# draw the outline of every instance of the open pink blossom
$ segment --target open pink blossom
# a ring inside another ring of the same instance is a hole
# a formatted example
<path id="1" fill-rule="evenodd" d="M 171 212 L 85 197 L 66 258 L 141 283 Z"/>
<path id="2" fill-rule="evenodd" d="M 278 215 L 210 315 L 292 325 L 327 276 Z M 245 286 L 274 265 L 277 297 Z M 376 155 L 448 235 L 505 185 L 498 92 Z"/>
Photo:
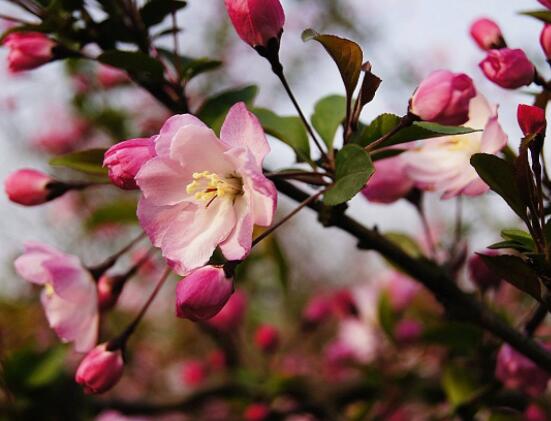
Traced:
<path id="1" fill-rule="evenodd" d="M 428 140 L 419 146 L 402 154 L 401 158 L 406 162 L 406 171 L 409 177 L 415 181 L 421 189 L 442 192 L 442 198 L 446 199 L 461 195 L 475 196 L 486 192 L 489 188 L 480 178 L 470 163 L 471 156 L 476 153 L 483 153 L 494 154 L 501 150 L 507 143 L 507 136 L 498 123 L 497 108 L 490 105 L 481 94 L 470 101 L 469 114 L 469 120 L 465 125 L 475 129 L 483 129 L 483 131 L 459 136 L 447 136 Z"/>
<path id="2" fill-rule="evenodd" d="M 90 272 L 83 267 L 77 256 L 65 254 L 54 248 L 35 242 L 26 242 L 25 247 L 25 253 L 15 260 L 15 268 L 18 274 L 26 280 L 32 283 L 44 286 L 41 296 L 41 300 L 49 323 L 63 342 L 74 342 L 74 347 L 77 352 L 86 352 L 93 348 L 97 341 L 99 320 L 97 292 L 95 283 Z"/>
<path id="3" fill-rule="evenodd" d="M 176 272 L 185 275 L 207 263 L 217 245 L 228 260 L 244 259 L 250 252 L 254 225 L 267 226 L 271 225 L 276 205 L 277 196 L 274 184 L 262 174 L 262 162 L 270 149 L 262 128 L 255 116 L 248 111 L 244 103 L 238 103 L 231 108 L 222 127 L 219 140 L 213 131 L 196 118 L 188 114 L 174 116 L 165 122 L 155 143 L 157 156 L 145 163 L 136 176 L 136 181 L 142 193 L 138 208 L 138 216 L 141 224 L 155 246 L 161 248 L 163 256 L 168 259 Z"/>
<path id="4" fill-rule="evenodd" d="M 407 176 L 405 169 L 405 162 L 400 159 L 400 156 L 388 158 L 374 162 L 375 172 L 362 191 L 363 196 L 369 201 L 375 203 L 388 204 L 393 203 L 407 195 L 414 186 L 414 182 Z"/>

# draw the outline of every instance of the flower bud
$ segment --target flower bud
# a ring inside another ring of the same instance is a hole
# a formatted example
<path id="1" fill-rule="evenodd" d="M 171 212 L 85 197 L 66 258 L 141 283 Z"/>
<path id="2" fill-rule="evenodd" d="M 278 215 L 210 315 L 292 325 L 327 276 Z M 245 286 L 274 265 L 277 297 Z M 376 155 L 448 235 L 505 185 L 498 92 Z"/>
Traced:
<path id="1" fill-rule="evenodd" d="M 357 305 L 353 297 L 351 292 L 347 289 L 341 289 L 335 293 L 332 297 L 332 307 L 336 315 L 342 318 L 354 317 L 358 317 L 358 310 Z"/>
<path id="2" fill-rule="evenodd" d="M 540 3 L 549 9 L 551 9 L 551 0 L 538 0 L 539 2 Z"/>
<path id="3" fill-rule="evenodd" d="M 481 18 L 472 23 L 470 30 L 470 35 L 481 49 L 485 50 L 489 50 L 497 48 L 504 48 L 505 44 L 500 27 L 492 20 L 485 18 Z"/>
<path id="4" fill-rule="evenodd" d="M 474 254 L 469 259 L 467 264 L 470 278 L 477 287 L 483 291 L 492 288 L 497 289 L 501 283 L 502 279 L 484 262 L 482 257 L 478 254 Z M 499 254 L 493 250 L 489 250 L 481 254 L 492 256 Z"/>
<path id="5" fill-rule="evenodd" d="M 52 60 L 54 57 L 52 50 L 56 43 L 52 40 L 42 33 L 36 32 L 13 32 L 6 37 L 3 43 L 10 49 L 8 56 L 8 66 L 10 71 L 15 73 L 26 70 L 30 70 L 40 66 Z"/>
<path id="6" fill-rule="evenodd" d="M 546 413 L 541 407 L 537 405 L 532 403 L 533 404 L 528 405 L 525 410 L 523 414 L 522 421 L 550 421 Z"/>
<path id="7" fill-rule="evenodd" d="M 479 66 L 487 78 L 499 86 L 506 89 L 516 89 L 532 83 L 535 76 L 535 69 L 533 65 L 527 57 L 523 50 L 517 49 L 502 48 L 502 49 L 489 51 L 485 59 L 479 63 Z"/>
<path id="8" fill-rule="evenodd" d="M 551 24 L 545 24 L 545 25 L 542 30 L 540 36 L 540 44 L 545 55 L 547 59 L 547 60 L 551 60 Z"/>
<path id="9" fill-rule="evenodd" d="M 270 325 L 262 325 L 256 330 L 254 339 L 257 347 L 261 350 L 266 353 L 271 353 L 275 351 L 279 344 L 280 339 L 278 330 L 274 327 Z"/>
<path id="10" fill-rule="evenodd" d="M 498 352 L 496 370 L 495 374 L 497 379 L 504 383 L 507 388 L 520 390 L 529 395 L 535 397 L 541 395 L 545 390 L 550 377 L 548 373 L 539 367 L 529 359 L 515 350 L 509 344 L 504 344 Z"/>
<path id="11" fill-rule="evenodd" d="M 188 360 L 183 364 L 181 374 L 181 378 L 185 385 L 192 387 L 196 387 L 202 384 L 206 380 L 207 376 L 207 369 L 205 365 L 202 361 L 198 360 Z"/>
<path id="12" fill-rule="evenodd" d="M 108 343 L 104 343 L 97 346 L 89 352 L 81 362 L 77 370 L 75 377 L 76 382 L 84 387 L 85 393 L 90 394 L 102 393 L 112 388 L 120 379 L 122 375 L 124 367 L 124 363 L 121 349 L 108 350 Z"/>
<path id="13" fill-rule="evenodd" d="M 122 275 L 113 275 L 103 274 L 97 282 L 98 302 L 98 306 L 101 311 L 105 311 L 114 307 L 122 291 L 123 286 L 127 279 L 127 277 Z"/>
<path id="14" fill-rule="evenodd" d="M 221 331 L 229 333 L 238 329 L 242 322 L 245 314 L 247 303 L 247 297 L 243 291 L 238 290 L 232 295 L 222 309 L 213 317 L 209 320 L 206 321 L 206 324 Z"/>
<path id="15" fill-rule="evenodd" d="M 517 111 L 517 117 L 519 125 L 525 137 L 526 136 L 541 134 L 545 133 L 546 126 L 546 122 L 545 111 L 541 108 L 537 106 L 532 106 L 523 104 L 519 104 Z"/>
<path id="16" fill-rule="evenodd" d="M 222 267 L 206 266 L 196 270 L 179 282 L 176 288 L 176 312 L 178 317 L 197 321 L 209 319 L 216 315 L 224 306 L 232 294 L 233 290 L 233 283 L 232 279 L 227 278 Z"/>
<path id="17" fill-rule="evenodd" d="M 476 94 L 476 90 L 470 77 L 462 73 L 455 73 L 445 70 L 438 70 L 433 72 L 426 78 L 421 83 L 411 99 L 410 106 L 410 112 L 425 121 L 433 122 L 450 125 L 459 125 L 464 124 L 468 119 L 469 115 L 469 102 Z"/>
<path id="18" fill-rule="evenodd" d="M 416 342 L 421 336 L 423 332 L 423 327 L 418 321 L 409 319 L 404 319 L 397 324 L 394 329 L 394 336 L 396 340 L 399 344 L 410 344 Z"/>
<path id="19" fill-rule="evenodd" d="M 253 47 L 261 46 L 266 47 L 270 40 L 279 38 L 282 31 L 285 20 L 285 15 L 279 0 L 225 0 L 225 5 L 232 23 L 237 33 L 242 40 Z"/>
<path id="20" fill-rule="evenodd" d="M 8 197 L 11 201 L 26 206 L 32 206 L 42 204 L 56 197 L 55 193 L 51 188 L 52 183 L 56 181 L 46 174 L 33 169 L 20 169 L 10 174 L 5 181 L 5 190 Z"/>
<path id="21" fill-rule="evenodd" d="M 253 403 L 248 405 L 245 410 L 243 414 L 243 419 L 246 421 L 262 421 L 267 420 L 270 414 L 270 410 L 269 406 L 263 403 Z"/>
<path id="22" fill-rule="evenodd" d="M 129 82 L 129 78 L 127 73 L 120 69 L 111 66 L 105 65 L 99 65 L 97 72 L 97 78 L 99 83 L 103 88 L 108 89 Z"/>
<path id="23" fill-rule="evenodd" d="M 323 295 L 318 295 L 311 298 L 307 304 L 303 312 L 302 317 L 305 327 L 313 327 L 319 325 L 330 317 L 332 313 L 332 307 L 331 302 L 329 298 Z"/>
<path id="24" fill-rule="evenodd" d="M 113 146 L 106 151 L 103 164 L 108 168 L 109 176 L 112 182 L 121 189 L 130 190 L 138 188 L 134 178 L 144 163 L 148 161 L 156 155 L 154 139 L 138 138 L 121 142 Z"/>
<path id="25" fill-rule="evenodd" d="M 366 185 L 362 190 L 363 196 L 369 201 L 375 203 L 390 204 L 406 196 L 414 186 L 414 182 L 407 176 L 406 169 L 406 163 L 399 156 L 395 157 L 374 161 L 375 172 Z"/>

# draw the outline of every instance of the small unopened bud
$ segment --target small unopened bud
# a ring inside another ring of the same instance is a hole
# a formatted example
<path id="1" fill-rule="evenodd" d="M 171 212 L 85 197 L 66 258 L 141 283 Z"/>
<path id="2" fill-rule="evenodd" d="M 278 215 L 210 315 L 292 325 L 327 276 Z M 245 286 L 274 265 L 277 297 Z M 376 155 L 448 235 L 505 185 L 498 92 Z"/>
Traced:
<path id="1" fill-rule="evenodd" d="M 247 406 L 243 414 L 244 421 L 262 421 L 267 420 L 270 414 L 270 408 L 267 404 L 261 403 L 254 403 Z"/>
<path id="2" fill-rule="evenodd" d="M 536 404 L 532 403 L 526 408 L 523 414 L 522 419 L 524 421 L 549 421 L 547 414 L 541 407 Z"/>
<path id="3" fill-rule="evenodd" d="M 128 83 L 130 80 L 127 73 L 120 69 L 111 66 L 105 65 L 99 65 L 97 72 L 97 78 L 99 83 L 103 88 L 107 89 L 123 84 Z"/>
<path id="4" fill-rule="evenodd" d="M 205 365 L 202 361 L 193 359 L 185 362 L 182 367 L 181 376 L 182 380 L 185 385 L 192 387 L 196 387 L 202 384 L 206 380 L 207 376 L 207 369 Z"/>
<path id="5" fill-rule="evenodd" d="M 410 344 L 416 342 L 421 336 L 423 332 L 423 327 L 418 321 L 409 319 L 404 319 L 397 324 L 394 329 L 394 336 L 396 340 L 399 344 Z"/>
<path id="6" fill-rule="evenodd" d="M 350 291 L 346 289 L 343 289 L 338 291 L 333 295 L 332 300 L 332 306 L 334 311 L 336 315 L 343 318 L 354 317 L 358 316 L 358 309 L 355 301 Z"/>
<path id="7" fill-rule="evenodd" d="M 244 318 L 247 306 L 247 298 L 244 292 L 238 289 L 229 299 L 222 309 L 213 317 L 205 322 L 206 324 L 214 328 L 227 333 L 233 332 L 239 328 Z"/>
<path id="8" fill-rule="evenodd" d="M 535 106 L 520 104 L 517 110 L 517 115 L 518 123 L 525 137 L 526 136 L 535 135 L 544 133 L 546 128 L 546 121 L 545 112 L 542 108 Z"/>
<path id="9" fill-rule="evenodd" d="M 136 175 L 144 163 L 148 161 L 156 155 L 154 140 L 146 138 L 138 138 L 121 142 L 108 149 L 105 154 L 103 165 L 108 168 L 109 177 L 114 184 L 122 189 L 129 190 L 138 189 L 135 179 Z"/>
<path id="10" fill-rule="evenodd" d="M 43 204 L 60 196 L 69 190 L 69 186 L 55 180 L 46 174 L 33 169 L 20 169 L 10 174 L 5 181 L 5 190 L 8 197 L 11 201 L 26 206 L 33 206 Z"/>
<path id="11" fill-rule="evenodd" d="M 216 315 L 224 306 L 232 294 L 233 290 L 233 283 L 232 279 L 227 278 L 222 267 L 206 266 L 196 270 L 179 282 L 176 288 L 176 312 L 178 317 L 197 321 L 209 319 Z"/>
<path id="12" fill-rule="evenodd" d="M 52 40 L 42 33 L 38 32 L 13 32 L 6 37 L 3 44 L 10 49 L 8 57 L 8 67 L 11 72 L 17 72 L 34 69 L 54 59 L 53 49 L 56 45 L 56 42 Z"/>
<path id="13" fill-rule="evenodd" d="M 313 327 L 317 326 L 322 323 L 330 317 L 332 313 L 332 304 L 329 298 L 323 295 L 318 295 L 311 298 L 307 304 L 304 310 L 302 315 L 303 323 L 305 327 Z"/>
<path id="14" fill-rule="evenodd" d="M 98 306 L 101 311 L 105 311 L 114 307 L 122 291 L 124 285 L 127 279 L 127 277 L 123 275 L 113 275 L 103 274 L 97 282 L 98 302 Z"/>
<path id="15" fill-rule="evenodd" d="M 540 36 L 540 44 L 548 61 L 549 60 L 551 59 L 551 24 L 545 24 L 545 25 L 542 30 Z"/>
<path id="16" fill-rule="evenodd" d="M 124 367 L 124 363 L 121 349 L 109 350 L 108 343 L 104 343 L 97 346 L 89 352 L 81 362 L 77 370 L 75 377 L 76 382 L 82 385 L 87 394 L 96 394 L 105 392 L 112 388 L 120 379 L 122 375 Z"/>
<path id="17" fill-rule="evenodd" d="M 488 79 L 504 89 L 516 89 L 530 84 L 534 81 L 535 75 L 535 70 L 534 66 L 527 57 L 523 50 L 517 49 L 502 48 L 498 50 L 490 50 L 484 60 L 479 63 L 480 68 Z"/>
<path id="18" fill-rule="evenodd" d="M 279 344 L 280 339 L 279 332 L 276 328 L 270 325 L 262 325 L 256 330 L 254 339 L 257 347 L 262 351 L 266 353 L 270 353 L 274 352 L 277 348 Z"/>
<path id="19" fill-rule="evenodd" d="M 472 23 L 470 30 L 470 34 L 479 47 L 484 50 L 488 50 L 498 48 L 502 48 L 506 47 L 500 27 L 492 20 L 485 18 L 481 18 Z"/>
<path id="20" fill-rule="evenodd" d="M 551 9 L 551 0 L 538 0 L 540 4 L 541 4 L 548 8 L 549 9 Z"/>

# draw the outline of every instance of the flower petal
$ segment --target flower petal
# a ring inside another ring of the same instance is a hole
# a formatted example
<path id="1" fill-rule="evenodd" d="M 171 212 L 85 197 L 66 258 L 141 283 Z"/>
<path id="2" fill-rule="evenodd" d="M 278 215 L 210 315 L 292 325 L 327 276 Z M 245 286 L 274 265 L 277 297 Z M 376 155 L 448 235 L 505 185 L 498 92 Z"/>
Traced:
<path id="1" fill-rule="evenodd" d="M 168 156 L 169 154 L 173 138 L 180 128 L 187 126 L 193 126 L 207 128 L 207 127 L 201 120 L 190 114 L 181 114 L 179 115 L 175 115 L 169 118 L 163 125 L 158 136 L 155 141 L 155 145 L 156 151 L 159 156 Z"/>
<path id="2" fill-rule="evenodd" d="M 234 206 L 236 217 L 235 227 L 226 240 L 219 245 L 224 256 L 229 260 L 237 260 L 244 259 L 250 252 L 252 244 L 252 238 L 254 225 L 251 210 L 251 205 L 252 207 L 250 193 L 245 191 L 244 195 L 236 200 Z"/>
<path id="3" fill-rule="evenodd" d="M 166 158 L 156 157 L 145 163 L 136 176 L 136 181 L 145 198 L 153 204 L 159 206 L 173 205 L 183 201 L 189 198 L 186 187 L 192 180 L 191 174 L 184 172 L 181 166 L 176 162 Z"/>

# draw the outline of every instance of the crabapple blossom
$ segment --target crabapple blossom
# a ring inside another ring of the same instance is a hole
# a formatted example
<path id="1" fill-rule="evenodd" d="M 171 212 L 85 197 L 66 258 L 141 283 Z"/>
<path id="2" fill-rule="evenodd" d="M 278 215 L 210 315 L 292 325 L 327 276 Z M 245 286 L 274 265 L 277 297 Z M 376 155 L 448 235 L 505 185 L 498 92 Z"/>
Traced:
<path id="1" fill-rule="evenodd" d="M 517 119 L 524 136 L 536 135 L 537 134 L 544 133 L 546 128 L 546 122 L 545 111 L 541 108 L 537 106 L 533 106 L 522 104 L 520 104 L 517 109 Z"/>
<path id="2" fill-rule="evenodd" d="M 279 331 L 272 325 L 265 324 L 260 326 L 259 326 L 255 333 L 254 339 L 257 347 L 264 352 L 269 353 L 275 351 L 279 344 L 280 337 L 279 336 Z"/>
<path id="3" fill-rule="evenodd" d="M 39 32 L 13 32 L 4 39 L 3 44 L 10 49 L 8 56 L 8 67 L 11 72 L 17 72 L 34 69 L 52 60 L 54 57 L 52 50 L 57 43 L 44 34 Z"/>
<path id="4" fill-rule="evenodd" d="M 375 172 L 366 185 L 362 190 L 362 194 L 368 201 L 376 203 L 389 204 L 394 202 L 406 196 L 414 186 L 414 182 L 408 177 L 405 168 L 405 162 L 398 156 L 375 161 L 374 164 Z"/>
<path id="5" fill-rule="evenodd" d="M 551 59 L 551 24 L 545 24 L 541 32 L 540 37 L 540 44 L 543 51 L 545 55 L 548 60 Z"/>
<path id="6" fill-rule="evenodd" d="M 15 260 L 15 269 L 20 276 L 31 283 L 43 286 L 41 299 L 49 324 L 63 342 L 74 342 L 74 347 L 77 352 L 86 352 L 93 348 L 97 341 L 99 320 L 97 291 L 94 280 L 89 271 L 82 266 L 80 259 L 76 256 L 65 254 L 54 248 L 35 242 L 26 242 L 24 253 Z"/>
<path id="7" fill-rule="evenodd" d="M 137 138 L 118 143 L 107 150 L 104 157 L 103 165 L 108 168 L 109 177 L 114 184 L 122 189 L 129 190 L 138 189 L 135 179 L 136 174 L 145 163 L 156 155 L 154 138 Z"/>
<path id="8" fill-rule="evenodd" d="M 81 362 L 75 374 L 75 381 L 82 386 L 87 394 L 96 394 L 105 392 L 112 388 L 120 379 L 123 373 L 124 367 L 124 363 L 121 349 L 109 349 L 109 343 L 102 343 L 89 352 Z"/>
<path id="9" fill-rule="evenodd" d="M 221 130 L 220 140 L 213 131 L 196 118 L 188 114 L 174 116 L 165 122 L 155 142 L 157 156 L 146 162 L 135 177 L 142 194 L 138 207 L 138 218 L 143 228 L 150 238 L 154 246 L 159 247 L 177 273 L 184 275 L 204 265 L 218 246 L 227 260 L 241 260 L 249 254 L 252 244 L 253 225 L 269 226 L 272 222 L 277 200 L 276 186 L 262 174 L 262 162 L 270 149 L 263 130 L 257 118 L 248 111 L 244 103 L 239 103 L 230 108 Z"/>
<path id="10" fill-rule="evenodd" d="M 282 31 L 285 20 L 285 16 L 284 11 L 279 0 L 225 0 L 225 5 L 231 21 L 237 33 L 242 40 L 253 47 L 262 46 L 266 47 L 270 40 L 279 37 Z"/>
<path id="11" fill-rule="evenodd" d="M 505 46 L 504 44 L 503 37 L 500 27 L 492 20 L 487 18 L 479 18 L 470 26 L 470 35 L 481 49 L 488 50 L 495 48 L 501 48 Z"/>
<path id="12" fill-rule="evenodd" d="M 237 290 L 229 299 L 221 310 L 213 317 L 205 322 L 208 325 L 222 332 L 230 333 L 239 328 L 244 318 L 247 306 L 247 297 L 243 291 Z"/>
<path id="13" fill-rule="evenodd" d="M 437 123 L 451 125 L 459 125 L 464 123 L 468 120 L 469 110 L 469 104 L 472 98 L 477 94 L 471 78 L 465 74 L 461 73 L 455 73 L 445 70 L 437 70 L 428 75 L 421 83 L 413 95 L 410 102 L 410 112 L 422 120 Z"/>
<path id="14" fill-rule="evenodd" d="M 45 203 L 51 199 L 52 191 L 49 187 L 50 183 L 56 181 L 48 175 L 39 171 L 32 169 L 20 169 L 10 174 L 5 181 L 5 190 L 8 197 L 11 201 L 26 206 L 32 206 Z"/>
<path id="15" fill-rule="evenodd" d="M 217 314 L 227 302 L 233 292 L 233 280 L 227 277 L 222 267 L 206 266 L 194 271 L 179 282 L 176 288 L 176 313 L 179 318 L 187 318 L 194 321 L 205 320 L 210 318 Z"/>
<path id="16" fill-rule="evenodd" d="M 497 108 L 490 105 L 482 95 L 479 95 L 471 101 L 469 109 L 470 117 L 467 126 L 477 129 L 483 129 L 483 132 L 475 132 L 459 136 L 448 136 L 431 139 L 412 149 L 402 154 L 400 158 L 405 161 L 407 174 L 413 180 L 424 190 L 434 191 L 442 193 L 442 198 L 447 199 L 460 195 L 475 196 L 486 192 L 489 188 L 480 178 L 470 163 L 471 156 L 476 153 L 496 154 L 507 144 L 507 136 L 498 123 Z"/>
<path id="17" fill-rule="evenodd" d="M 534 66 L 527 57 L 523 50 L 516 49 L 503 48 L 498 50 L 492 50 L 488 51 L 486 58 L 478 64 L 487 78 L 499 86 L 506 89 L 516 89 L 532 83 L 535 76 L 535 70 Z"/>

